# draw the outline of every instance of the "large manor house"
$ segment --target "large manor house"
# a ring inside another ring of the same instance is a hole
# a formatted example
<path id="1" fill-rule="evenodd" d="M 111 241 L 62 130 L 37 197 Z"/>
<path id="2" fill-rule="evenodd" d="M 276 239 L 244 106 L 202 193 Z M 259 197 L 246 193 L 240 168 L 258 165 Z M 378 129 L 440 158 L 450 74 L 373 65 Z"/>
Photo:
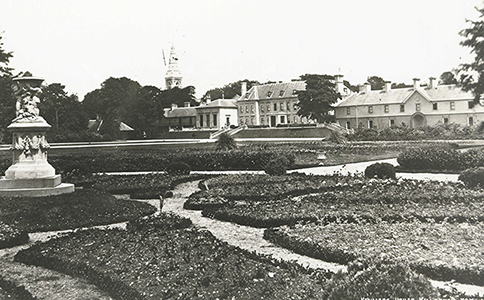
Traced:
<path id="1" fill-rule="evenodd" d="M 336 106 L 334 112 L 337 125 L 347 129 L 366 128 L 382 129 L 394 126 L 420 127 L 428 125 L 448 124 L 453 123 L 472 126 L 484 120 L 484 103 L 475 105 L 473 101 L 474 97 L 472 92 L 466 92 L 456 85 L 438 85 L 436 78 L 431 77 L 428 84 L 421 85 L 418 78 L 413 79 L 413 86 L 404 88 L 391 88 L 391 82 L 386 82 L 383 90 L 371 90 L 370 84 L 361 85 L 358 92 L 353 93 L 343 83 L 343 75 L 334 75 L 334 82 L 336 90 L 342 95 L 342 99 Z M 232 127 L 250 127 L 254 128 L 291 127 L 310 125 L 319 126 L 313 122 L 297 114 L 298 91 L 305 90 L 305 81 L 292 81 L 251 86 L 247 91 L 247 85 L 243 82 L 240 94 L 232 99 L 209 99 L 194 108 L 187 102 L 183 108 L 175 105 L 164 110 L 169 127 L 173 130 L 208 130 L 215 131 Z M 182 77 L 177 65 L 178 59 L 172 46 L 165 82 L 167 88 L 182 87 Z"/>

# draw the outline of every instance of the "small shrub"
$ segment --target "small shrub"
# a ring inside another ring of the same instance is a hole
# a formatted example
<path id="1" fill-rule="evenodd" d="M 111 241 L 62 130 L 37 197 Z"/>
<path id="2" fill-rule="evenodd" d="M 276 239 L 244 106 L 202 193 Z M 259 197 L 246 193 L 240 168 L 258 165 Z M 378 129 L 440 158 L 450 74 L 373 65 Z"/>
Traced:
<path id="1" fill-rule="evenodd" d="M 233 137 L 229 135 L 226 133 L 222 133 L 219 137 L 216 147 L 217 150 L 229 150 L 236 149 L 237 147 L 236 143 Z"/>
<path id="2" fill-rule="evenodd" d="M 373 178 L 376 177 L 380 179 L 395 179 L 396 177 L 395 167 L 392 165 L 388 163 L 376 163 L 369 166 L 365 169 L 365 177 L 369 178 Z"/>
<path id="3" fill-rule="evenodd" d="M 368 263 L 353 263 L 349 265 L 347 274 L 339 273 L 335 274 L 332 279 L 328 281 L 325 288 L 328 300 L 343 299 L 384 298 L 388 298 L 392 299 L 399 298 L 412 298 L 416 299 L 425 298 L 435 298 L 439 296 L 437 292 L 423 275 L 419 275 L 412 271 L 407 264 L 384 261 L 379 261 Z"/>
<path id="4" fill-rule="evenodd" d="M 170 175 L 189 175 L 191 171 L 190 165 L 186 164 L 188 163 L 180 162 L 175 162 L 167 165 L 165 169 L 166 173 Z"/>
<path id="5" fill-rule="evenodd" d="M 467 169 L 460 174 L 458 179 L 464 183 L 466 185 L 470 187 L 484 187 L 484 167 L 479 167 L 477 168 Z"/>
<path id="6" fill-rule="evenodd" d="M 274 158 L 268 162 L 264 169 L 265 173 L 269 175 L 285 175 L 287 172 L 287 167 L 289 166 L 289 162 L 287 158 L 283 156 L 279 156 L 279 157 Z"/>

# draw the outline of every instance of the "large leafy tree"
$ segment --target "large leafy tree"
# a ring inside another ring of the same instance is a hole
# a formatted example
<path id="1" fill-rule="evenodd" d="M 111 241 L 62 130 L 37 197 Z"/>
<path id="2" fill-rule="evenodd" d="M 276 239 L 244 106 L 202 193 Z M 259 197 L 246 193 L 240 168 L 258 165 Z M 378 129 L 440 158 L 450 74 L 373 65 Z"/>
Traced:
<path id="1" fill-rule="evenodd" d="M 370 83 L 371 89 L 372 90 L 381 90 L 384 88 L 385 84 L 385 82 L 383 78 L 378 76 L 371 76 L 367 78 L 367 82 Z"/>
<path id="2" fill-rule="evenodd" d="M 136 105 L 133 111 L 133 121 L 131 125 L 135 130 L 137 137 L 142 137 L 145 133 L 147 137 L 152 137 L 156 135 L 154 124 L 155 125 L 160 122 L 163 117 L 163 91 L 156 87 L 152 86 L 143 86 L 138 92 L 135 98 Z"/>
<path id="3" fill-rule="evenodd" d="M 230 83 L 221 88 L 215 88 L 210 90 L 206 92 L 203 98 L 206 99 L 210 96 L 211 99 L 221 99 L 219 98 L 231 99 L 235 97 L 237 95 L 243 96 L 244 95 L 240 95 L 241 91 L 242 82 L 247 82 L 247 90 L 249 90 L 253 85 L 257 85 L 261 84 L 257 81 L 251 80 L 246 80 L 248 79 L 244 80 L 240 80 L 236 82 Z"/>
<path id="4" fill-rule="evenodd" d="M 328 122 L 334 118 L 330 113 L 334 109 L 334 105 L 342 96 L 336 91 L 333 76 L 327 75 L 308 74 L 300 76 L 300 79 L 306 82 L 306 90 L 298 92 L 298 98 L 299 102 L 295 105 L 299 108 L 298 115 L 315 120 L 319 123 Z"/>
<path id="5" fill-rule="evenodd" d="M 115 138 L 119 136 L 119 128 L 120 122 L 124 122 L 129 125 L 133 118 L 132 112 L 136 105 L 134 100 L 138 92 L 141 87 L 138 82 L 132 80 L 125 77 L 119 78 L 115 78 L 111 77 L 103 82 L 100 89 L 95 90 L 85 95 L 82 105 L 84 109 L 88 113 L 90 118 L 95 118 L 98 116 L 102 118 L 103 122 L 101 129 L 101 134 L 108 134 Z"/>
<path id="6" fill-rule="evenodd" d="M 457 84 L 457 80 L 453 72 L 449 71 L 445 71 L 447 72 L 444 72 L 440 75 L 439 82 L 442 85 L 446 85 Z"/>
<path id="7" fill-rule="evenodd" d="M 6 128 L 10 123 L 15 116 L 15 100 L 13 96 L 12 85 L 12 69 L 8 67 L 9 61 L 12 56 L 12 52 L 4 51 L 2 37 L 0 34 L 0 140 L 3 142 L 9 142 L 10 138 L 10 134 L 7 133 Z"/>
<path id="8" fill-rule="evenodd" d="M 70 132 L 80 132 L 85 131 L 87 124 L 87 117 L 81 109 L 81 103 L 76 95 L 72 94 L 68 94 L 65 90 L 65 86 L 59 83 L 55 83 L 42 87 L 41 102 L 39 108 L 43 117 L 45 118 L 47 122 L 53 126 L 53 130 L 57 133 L 61 133 L 65 131 Z"/>
<path id="9" fill-rule="evenodd" d="M 481 96 L 484 92 L 484 8 L 476 8 L 480 14 L 479 19 L 475 21 L 467 20 L 469 27 L 461 31 L 459 34 L 465 38 L 460 44 L 464 47 L 470 48 L 471 53 L 475 54 L 474 62 L 462 64 L 460 68 L 460 74 L 461 72 L 460 80 L 464 89 L 472 91 L 475 97 L 474 100 L 477 104 Z"/>

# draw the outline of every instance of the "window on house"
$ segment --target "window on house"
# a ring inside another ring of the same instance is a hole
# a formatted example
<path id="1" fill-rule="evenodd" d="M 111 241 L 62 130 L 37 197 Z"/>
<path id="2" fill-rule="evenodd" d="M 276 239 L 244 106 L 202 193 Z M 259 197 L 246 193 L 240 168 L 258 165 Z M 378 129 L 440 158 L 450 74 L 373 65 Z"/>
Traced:
<path id="1" fill-rule="evenodd" d="M 264 125 L 265 121 L 265 118 L 261 117 L 261 125 Z"/>
<path id="2" fill-rule="evenodd" d="M 453 101 L 451 102 L 450 103 L 450 110 L 455 110 L 455 102 Z"/>
<path id="3" fill-rule="evenodd" d="M 350 121 L 347 121 L 346 124 L 346 129 L 351 129 L 351 125 Z"/>
<path id="4" fill-rule="evenodd" d="M 390 118 L 389 126 L 392 127 L 395 125 L 395 120 L 391 119 Z"/>
<path id="5" fill-rule="evenodd" d="M 254 105 L 251 105 L 251 113 L 255 112 L 254 111 Z"/>
<path id="6" fill-rule="evenodd" d="M 405 112 L 405 106 L 406 105 L 402 104 L 400 106 L 400 112 Z"/>
<path id="7" fill-rule="evenodd" d="M 290 111 L 291 109 L 291 103 L 289 102 L 287 102 L 286 108 L 287 106 L 287 111 Z"/>
<path id="8" fill-rule="evenodd" d="M 217 126 L 217 114 L 213 114 L 213 126 Z"/>
<path id="9" fill-rule="evenodd" d="M 247 116 L 245 119 L 245 124 L 249 124 L 249 120 Z"/>
<path id="10" fill-rule="evenodd" d="M 249 111 L 249 109 L 247 105 L 246 104 L 245 109 L 246 113 L 250 112 Z"/>
<path id="11" fill-rule="evenodd" d="M 421 104 L 420 103 L 416 103 L 416 111 L 420 111 L 421 109 Z"/>
<path id="12" fill-rule="evenodd" d="M 244 124 L 244 123 L 242 118 L 239 119 L 239 123 L 240 125 Z"/>
<path id="13" fill-rule="evenodd" d="M 368 113 L 373 113 L 373 106 L 368 106 Z"/>
<path id="14" fill-rule="evenodd" d="M 280 104 L 280 110 L 283 111 L 284 111 L 284 104 L 282 101 Z"/>
<path id="15" fill-rule="evenodd" d="M 389 105 L 384 105 L 384 112 L 387 113 L 389 112 Z"/>
<path id="16" fill-rule="evenodd" d="M 474 125 L 474 121 L 472 116 L 469 116 L 468 119 L 468 124 L 469 126 L 473 126 Z"/>
<path id="17" fill-rule="evenodd" d="M 350 107 L 347 107 L 346 110 L 347 115 L 350 115 L 351 114 L 351 110 Z"/>
<path id="18" fill-rule="evenodd" d="M 443 119 L 443 123 L 446 124 L 450 123 L 449 122 L 449 118 L 445 117 Z"/>
<path id="19" fill-rule="evenodd" d="M 299 122 L 297 120 L 297 116 L 294 116 L 294 123 L 295 123 Z"/>
<path id="20" fill-rule="evenodd" d="M 243 113 L 243 106 L 240 106 L 240 112 Z"/>
<path id="21" fill-rule="evenodd" d="M 203 122 L 203 115 L 200 115 L 200 119 L 199 122 L 201 127 L 205 126 L 204 125 Z"/>
<path id="22" fill-rule="evenodd" d="M 268 91 L 267 96 L 267 98 L 271 98 L 273 94 L 273 91 Z"/>
<path id="23" fill-rule="evenodd" d="M 274 111 L 277 111 L 277 103 L 274 103 L 273 105 Z"/>
<path id="24" fill-rule="evenodd" d="M 373 122 L 374 121 L 370 120 L 368 122 L 368 128 L 373 128 Z"/>
<path id="25" fill-rule="evenodd" d="M 271 111 L 270 110 L 270 104 L 267 104 L 267 112 Z"/>
<path id="26" fill-rule="evenodd" d="M 298 91 L 295 89 L 294 89 L 292 93 L 292 96 L 297 96 Z"/>
<path id="27" fill-rule="evenodd" d="M 250 94 L 247 92 L 245 95 L 245 99 L 248 99 Z"/>
<path id="28" fill-rule="evenodd" d="M 279 97 L 283 97 L 285 93 L 285 91 L 284 90 L 280 90 Z"/>
<path id="29" fill-rule="evenodd" d="M 468 108 L 470 109 L 474 108 L 474 101 L 468 101 Z"/>
<path id="30" fill-rule="evenodd" d="M 436 103 L 431 104 L 433 105 L 433 110 L 438 110 L 438 104 Z"/>
<path id="31" fill-rule="evenodd" d="M 293 105 L 293 109 L 296 110 L 298 109 L 297 104 L 298 103 L 294 103 Z"/>
<path id="32" fill-rule="evenodd" d="M 254 125 L 254 117 L 251 117 L 250 121 L 251 123 L 249 124 Z"/>
<path id="33" fill-rule="evenodd" d="M 286 123 L 285 120 L 285 116 L 280 116 L 280 122 L 281 124 L 285 124 Z"/>
<path id="34" fill-rule="evenodd" d="M 262 105 L 260 106 L 261 112 L 264 112 L 264 105 Z"/>

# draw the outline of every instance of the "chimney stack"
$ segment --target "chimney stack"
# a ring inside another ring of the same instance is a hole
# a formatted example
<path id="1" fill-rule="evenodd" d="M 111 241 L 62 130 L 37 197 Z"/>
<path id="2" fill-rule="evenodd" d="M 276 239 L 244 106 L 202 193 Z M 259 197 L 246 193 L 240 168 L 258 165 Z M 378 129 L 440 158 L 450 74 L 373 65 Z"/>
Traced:
<path id="1" fill-rule="evenodd" d="M 244 97 L 246 95 L 247 91 L 247 82 L 242 82 L 241 85 L 241 97 Z"/>
<path id="2" fill-rule="evenodd" d="M 178 105 L 174 103 L 173 102 L 171 106 L 172 110 L 178 108 Z"/>
<path id="3" fill-rule="evenodd" d="M 367 82 L 365 84 L 365 92 L 366 94 L 370 93 L 371 89 L 371 84 Z"/>
<path id="4" fill-rule="evenodd" d="M 190 102 L 184 102 L 184 107 L 188 107 L 189 109 L 190 105 Z"/>
<path id="5" fill-rule="evenodd" d="M 435 77 L 429 77 L 429 88 L 432 89 L 436 88 L 437 86 L 437 82 Z"/>
<path id="6" fill-rule="evenodd" d="M 413 83 L 414 89 L 418 89 L 420 86 L 419 81 L 421 80 L 418 78 L 413 78 Z"/>
<path id="7" fill-rule="evenodd" d="M 390 90 L 391 92 L 391 81 L 385 81 L 384 84 L 385 84 L 384 87 L 385 92 L 388 93 Z"/>

